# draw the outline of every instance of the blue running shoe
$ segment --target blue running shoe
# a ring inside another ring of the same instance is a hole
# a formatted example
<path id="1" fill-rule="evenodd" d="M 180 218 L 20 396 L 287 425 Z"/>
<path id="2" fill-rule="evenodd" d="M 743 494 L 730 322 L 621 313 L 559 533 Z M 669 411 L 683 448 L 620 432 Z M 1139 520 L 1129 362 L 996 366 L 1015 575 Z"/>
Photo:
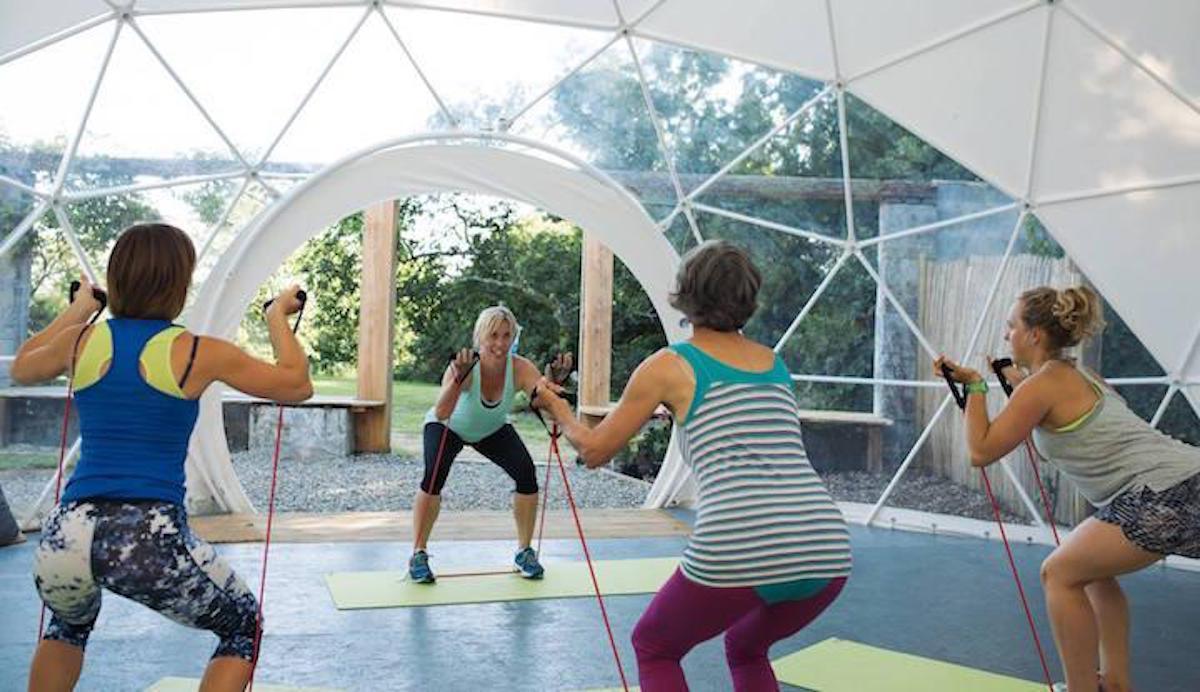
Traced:
<path id="1" fill-rule="evenodd" d="M 419 550 L 413 553 L 409 563 L 409 580 L 415 583 L 434 583 L 436 578 L 429 565 L 429 557 L 425 550 Z"/>
<path id="2" fill-rule="evenodd" d="M 520 573 L 522 577 L 529 579 L 541 579 L 544 574 L 544 569 L 539 563 L 536 551 L 531 547 L 527 547 L 517 553 L 514 560 L 516 570 Z"/>

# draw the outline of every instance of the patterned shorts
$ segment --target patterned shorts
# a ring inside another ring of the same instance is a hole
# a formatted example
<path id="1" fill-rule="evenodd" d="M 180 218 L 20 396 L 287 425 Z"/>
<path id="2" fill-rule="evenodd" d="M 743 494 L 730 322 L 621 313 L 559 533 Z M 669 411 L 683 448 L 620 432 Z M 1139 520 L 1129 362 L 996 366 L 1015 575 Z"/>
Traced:
<path id="1" fill-rule="evenodd" d="M 1200 558 L 1200 473 L 1189 479 L 1160 492 L 1145 488 L 1125 492 L 1116 497 L 1111 503 L 1097 511 L 1094 518 L 1119 526 L 1126 538 L 1142 549 L 1164 555 L 1173 554 L 1193 558 Z"/>
<path id="2" fill-rule="evenodd" d="M 186 626 L 212 631 L 221 639 L 213 656 L 233 656 L 252 661 L 257 630 L 257 600 L 210 545 L 194 536 L 187 525 L 185 509 L 176 504 L 154 501 L 86 500 L 61 504 L 47 517 L 34 561 L 34 581 L 42 599 L 53 615 L 44 637 L 84 648 L 100 611 L 102 588 L 145 605 Z"/>

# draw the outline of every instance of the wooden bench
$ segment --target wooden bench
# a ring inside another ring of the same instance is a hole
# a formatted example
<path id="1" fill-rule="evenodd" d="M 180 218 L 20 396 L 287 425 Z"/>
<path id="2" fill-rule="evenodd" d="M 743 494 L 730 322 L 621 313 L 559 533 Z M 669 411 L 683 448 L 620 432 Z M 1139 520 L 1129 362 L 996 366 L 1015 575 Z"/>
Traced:
<path id="1" fill-rule="evenodd" d="M 860 455 L 864 460 L 864 470 L 874 473 L 881 473 L 883 469 L 883 431 L 894 423 L 891 419 L 869 412 L 865 412 L 801 409 L 799 413 L 806 444 L 811 460 L 818 471 L 853 469 L 857 464 L 847 463 L 846 456 L 854 457 Z M 847 428 L 865 430 L 865 448 L 860 452 L 851 448 L 855 445 L 836 439 Z"/>
<path id="2" fill-rule="evenodd" d="M 873 413 L 865 412 L 801 409 L 799 413 L 806 444 L 811 458 L 815 455 L 814 464 L 821 471 L 836 469 L 843 470 L 857 467 L 877 474 L 883 470 L 883 430 L 894 423 L 891 419 Z M 579 413 L 589 425 L 595 425 L 615 409 L 617 402 L 611 402 L 607 405 L 579 405 Z M 855 440 L 838 440 L 847 428 L 865 430 L 865 444 L 861 450 L 853 449 Z M 653 416 L 658 419 L 670 419 L 670 411 L 660 404 Z M 864 461 L 860 464 L 855 464 L 844 457 L 858 457 Z"/>
<path id="3" fill-rule="evenodd" d="M 335 443 L 329 449 L 345 449 L 344 454 L 356 450 L 354 416 L 382 408 L 385 402 L 338 395 L 315 395 L 306 401 L 287 405 L 285 432 L 293 449 L 303 449 L 307 441 L 315 440 Z M 52 446 L 58 444 L 62 411 L 61 407 L 68 391 L 64 385 L 0 388 L 0 445 L 12 442 Z M 232 451 L 273 444 L 276 402 L 227 389 L 222 398 L 227 438 Z M 73 414 L 71 435 L 78 433 Z"/>

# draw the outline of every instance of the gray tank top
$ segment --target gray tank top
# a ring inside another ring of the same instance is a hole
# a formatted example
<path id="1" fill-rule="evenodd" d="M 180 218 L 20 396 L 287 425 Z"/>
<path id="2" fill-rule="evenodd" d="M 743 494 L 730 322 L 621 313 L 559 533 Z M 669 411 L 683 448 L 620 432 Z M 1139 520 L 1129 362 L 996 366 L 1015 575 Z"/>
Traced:
<path id="1" fill-rule="evenodd" d="M 1101 399 L 1082 423 L 1068 431 L 1056 431 L 1035 427 L 1032 437 L 1038 453 L 1053 464 L 1074 483 L 1087 500 L 1096 507 L 1103 507 L 1123 492 L 1148 488 L 1158 493 L 1200 473 L 1200 449 L 1173 439 L 1137 416 L 1116 393 L 1096 380 L 1091 374 L 1079 368 L 1079 372 L 1093 385 Z"/>

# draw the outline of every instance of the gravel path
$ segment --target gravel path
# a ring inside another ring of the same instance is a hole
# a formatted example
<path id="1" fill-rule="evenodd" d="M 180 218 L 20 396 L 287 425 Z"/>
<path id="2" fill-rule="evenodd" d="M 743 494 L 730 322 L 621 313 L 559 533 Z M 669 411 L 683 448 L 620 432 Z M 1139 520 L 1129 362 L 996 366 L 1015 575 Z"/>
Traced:
<path id="1" fill-rule="evenodd" d="M 958 484 L 941 477 L 911 469 L 904 476 L 891 495 L 886 506 L 891 507 L 920 510 L 990 521 L 994 519 L 993 511 L 985 493 Z M 888 476 L 863 472 L 841 472 L 822 475 L 835 500 L 875 504 L 892 478 Z M 1002 515 L 1005 521 L 1011 523 L 1030 523 L 1023 517 L 1003 510 Z"/>
<path id="2" fill-rule="evenodd" d="M 422 464 L 409 456 L 387 455 L 363 455 L 354 457 L 302 462 L 284 462 L 281 466 L 277 497 L 277 510 L 300 512 L 392 511 L 409 509 L 422 473 Z M 910 471 L 894 492 L 887 506 L 922 510 L 988 520 L 993 517 L 985 494 L 920 471 Z M 448 511 L 463 510 L 506 509 L 511 506 L 511 482 L 501 469 L 488 462 L 472 458 L 469 451 L 454 464 L 444 494 L 444 506 Z M 641 507 L 651 484 L 604 469 L 590 471 L 568 463 L 568 475 L 578 505 L 587 508 Z M 857 471 L 822 476 L 836 500 L 875 503 L 891 478 Z M 0 485 L 18 516 L 23 516 L 51 476 L 52 470 L 0 470 Z M 270 455 L 265 449 L 233 454 L 234 465 L 252 501 L 258 507 L 265 507 L 270 477 Z M 561 480 L 556 469 L 550 483 L 552 507 L 566 506 Z M 1005 520 L 1025 523 L 1024 517 L 1005 512 Z M 545 482 L 546 466 L 538 465 L 539 485 Z"/>
<path id="3" fill-rule="evenodd" d="M 279 511 L 337 512 L 344 511 L 392 511 L 409 509 L 423 472 L 423 463 L 393 455 L 362 455 L 339 459 L 281 464 L 276 504 Z M 450 510 L 508 509 L 511 505 L 512 482 L 502 470 L 489 462 L 460 458 L 454 462 L 443 495 L 443 510 Z M 641 507 L 651 484 L 602 469 L 593 471 L 568 465 L 567 470 L 576 503 L 583 508 Z M 270 476 L 270 454 L 259 451 L 234 454 L 234 465 L 252 501 L 259 507 L 265 506 Z M 552 506 L 565 506 L 565 496 L 559 471 L 554 468 L 549 501 Z M 539 486 L 545 483 L 546 466 L 537 466 Z"/>

